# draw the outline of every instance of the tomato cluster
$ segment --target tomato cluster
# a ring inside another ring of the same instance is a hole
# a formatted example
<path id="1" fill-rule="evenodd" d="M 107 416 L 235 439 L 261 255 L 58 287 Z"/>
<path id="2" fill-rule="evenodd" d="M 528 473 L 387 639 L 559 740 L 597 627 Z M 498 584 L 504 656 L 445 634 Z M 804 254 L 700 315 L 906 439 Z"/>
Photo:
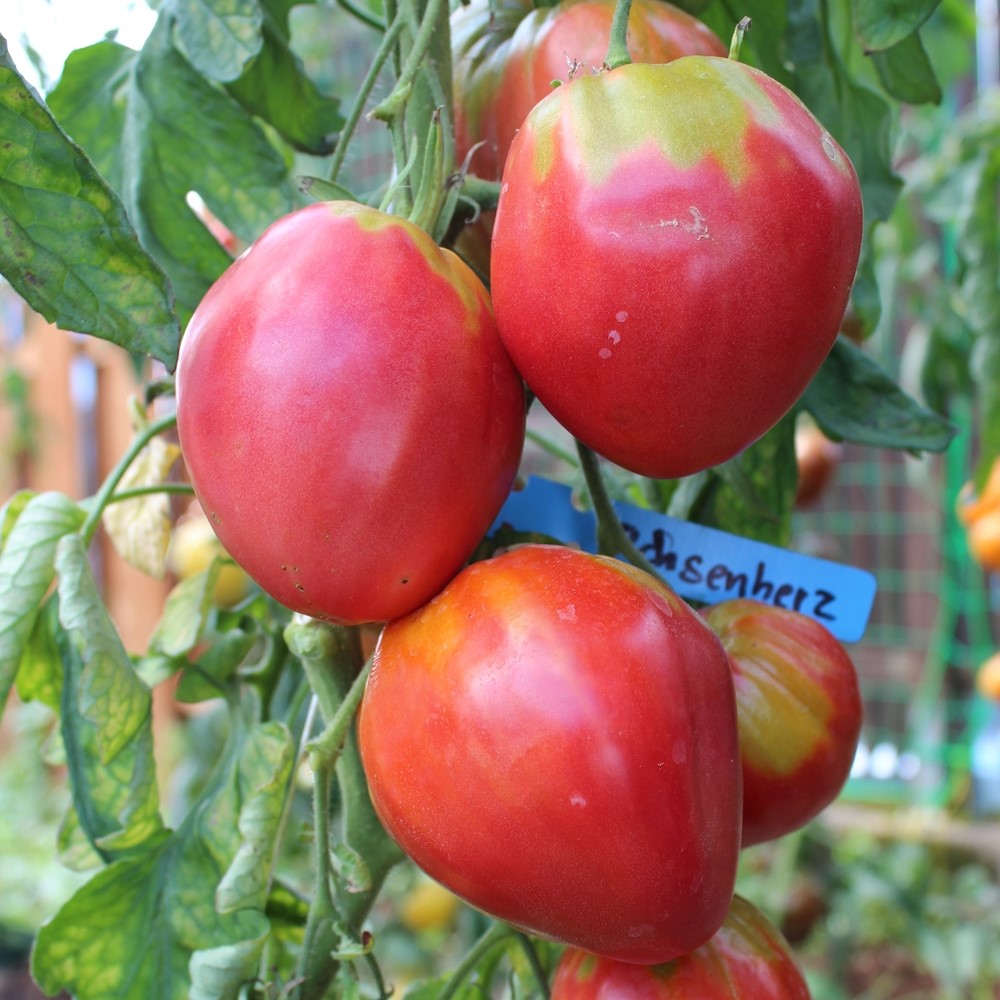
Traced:
<path id="1" fill-rule="evenodd" d="M 426 873 L 480 909 L 525 930 L 569 944 L 556 981 L 555 1000 L 588 1000 L 593 995 L 807 997 L 781 936 L 733 892 L 739 850 L 801 827 L 834 797 L 846 778 L 860 726 L 860 698 L 851 661 L 826 629 L 800 614 L 735 600 L 698 614 L 660 581 L 622 562 L 554 545 L 528 545 L 466 565 L 513 486 L 525 434 L 525 384 L 567 429 L 600 454 L 639 475 L 679 477 L 723 462 L 757 439 L 789 410 L 821 363 L 840 327 L 857 263 L 862 223 L 858 180 L 844 152 L 798 100 L 775 80 L 730 58 L 706 27 L 659 0 L 635 0 L 632 64 L 596 73 L 578 69 L 599 62 L 613 7 L 609 0 L 568 0 L 535 11 L 523 0 L 500 2 L 492 28 L 485 0 L 454 14 L 458 144 L 502 180 L 490 254 L 490 291 L 464 262 L 408 220 L 347 201 L 316 204 L 278 220 L 218 281 L 196 311 L 182 343 L 177 381 L 178 431 L 198 498 L 226 550 L 269 594 L 291 609 L 339 624 L 383 623 L 359 717 L 359 740 L 373 803 L 387 830 Z"/>

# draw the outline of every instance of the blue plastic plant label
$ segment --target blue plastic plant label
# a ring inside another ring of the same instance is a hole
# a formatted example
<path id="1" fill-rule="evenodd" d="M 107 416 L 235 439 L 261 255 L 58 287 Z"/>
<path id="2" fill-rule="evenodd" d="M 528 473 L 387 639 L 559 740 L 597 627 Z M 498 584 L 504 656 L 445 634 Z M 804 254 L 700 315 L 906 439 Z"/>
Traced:
<path id="1" fill-rule="evenodd" d="M 742 596 L 799 612 L 819 621 L 842 642 L 855 642 L 862 638 L 871 612 L 877 585 L 872 572 L 809 556 L 623 503 L 615 503 L 616 512 L 635 544 L 670 586 L 685 599 L 712 604 Z M 523 490 L 512 493 L 494 523 L 491 534 L 506 526 L 520 532 L 539 534 L 590 552 L 597 552 L 597 524 L 595 514 L 573 507 L 570 487 L 539 477 L 531 477 Z"/>

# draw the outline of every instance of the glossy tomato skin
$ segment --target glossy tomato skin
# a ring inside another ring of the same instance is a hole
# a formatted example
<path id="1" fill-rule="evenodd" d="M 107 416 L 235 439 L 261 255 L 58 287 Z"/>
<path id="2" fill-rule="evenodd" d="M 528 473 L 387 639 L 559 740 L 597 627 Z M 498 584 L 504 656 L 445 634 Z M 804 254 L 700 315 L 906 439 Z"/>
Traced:
<path id="1" fill-rule="evenodd" d="M 631 965 L 602 958 L 574 949 L 565 951 L 557 967 L 552 989 L 552 1000 L 809 1000 L 809 990 L 788 946 L 777 929 L 748 901 L 736 895 L 724 924 L 708 943 L 670 963 L 650 966 Z"/>
<path id="2" fill-rule="evenodd" d="M 455 106 L 455 141 L 460 162 L 477 146 L 470 162 L 471 173 L 490 180 L 499 180 L 511 141 L 530 110 L 559 84 L 576 76 L 595 72 L 605 60 L 615 5 L 614 0 L 563 0 L 550 6 L 537 6 L 528 0 L 499 0 L 491 16 L 489 0 L 472 0 L 470 4 L 457 6 L 451 17 Z M 684 55 L 725 55 L 726 49 L 716 35 L 700 21 L 664 0 L 634 0 L 629 17 L 628 50 L 634 62 L 665 63 Z M 463 228 L 456 249 L 487 275 L 494 213 L 485 211 L 477 221 Z"/>
<path id="3" fill-rule="evenodd" d="M 196 494 L 226 550 L 267 592 L 292 610 L 341 623 L 384 621 L 407 613 L 427 601 L 459 570 L 501 507 L 516 474 L 524 433 L 524 386 L 498 338 L 486 289 L 464 264 L 411 223 L 360 205 L 334 202 L 311 205 L 276 222 L 212 287 L 196 311 L 182 340 L 177 376 L 178 432 Z"/>
<path id="4" fill-rule="evenodd" d="M 633 64 L 561 85 L 532 111 L 514 139 L 505 166 L 491 251 L 491 287 L 500 333 L 526 382 L 556 419 L 599 453 L 633 472 L 656 477 L 680 477 L 728 460 L 772 427 L 804 390 L 836 339 L 856 270 L 862 234 L 862 206 L 857 176 L 846 155 L 792 92 L 752 67 L 713 56 L 687 56 L 664 65 Z"/>
<path id="5" fill-rule="evenodd" d="M 451 16 L 455 110 L 456 149 L 460 160 L 479 142 L 485 143 L 473 154 L 472 172 L 487 179 L 499 179 L 507 152 L 517 130 L 533 107 L 551 92 L 556 83 L 564 83 L 576 75 L 595 73 L 605 60 L 615 5 L 614 0 L 563 0 L 550 6 L 537 6 L 528 0 L 499 0 L 492 18 L 488 0 L 474 0 L 458 7 Z M 664 0 L 634 0 L 629 17 L 628 48 L 633 62 L 665 63 L 685 55 L 725 55 L 726 49 L 716 35 L 700 21 Z"/>
<path id="6" fill-rule="evenodd" d="M 835 798 L 847 780 L 855 754 L 862 720 L 863 706 L 855 668 L 843 646 L 823 625 L 807 616 L 748 599 L 739 599 L 720 603 L 702 612 L 711 627 L 717 632 L 730 658 L 736 690 L 743 771 L 743 847 L 780 837 L 804 826 Z"/>
<path id="7" fill-rule="evenodd" d="M 531 932 L 626 961 L 663 962 L 700 945 L 718 929 L 730 904 L 739 849 L 741 780 L 732 681 L 725 655 L 712 631 L 665 585 L 621 562 L 557 546 L 527 545 L 467 568 L 424 608 L 384 628 L 358 719 L 360 746 L 373 803 L 385 827 L 421 868 L 475 907 Z"/>

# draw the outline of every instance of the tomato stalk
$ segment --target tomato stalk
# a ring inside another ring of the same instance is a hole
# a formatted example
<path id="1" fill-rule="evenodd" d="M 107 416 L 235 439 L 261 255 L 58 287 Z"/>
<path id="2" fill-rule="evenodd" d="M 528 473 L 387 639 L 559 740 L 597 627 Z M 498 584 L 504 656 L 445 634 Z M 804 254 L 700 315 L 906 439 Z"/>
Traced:
<path id="1" fill-rule="evenodd" d="M 176 426 L 176 414 L 170 414 L 149 424 L 137 434 L 94 496 L 87 501 L 88 513 L 80 532 L 85 544 L 89 546 L 100 522 L 103 511 L 111 500 L 115 490 L 132 463 L 151 440 L 160 434 Z"/>
<path id="2" fill-rule="evenodd" d="M 598 531 L 601 550 L 611 555 L 624 555 L 630 563 L 658 578 L 658 572 L 651 562 L 645 558 L 626 532 L 615 510 L 603 479 L 598 458 L 594 451 L 578 440 L 577 447 L 581 467 L 583 471 L 594 510 L 598 520 Z"/>
<path id="3" fill-rule="evenodd" d="M 740 52 L 745 35 L 750 29 L 752 21 L 750 17 L 744 16 L 738 23 L 734 31 L 729 52 L 729 58 L 735 61 L 739 61 Z"/>
<path id="4" fill-rule="evenodd" d="M 609 45 L 605 59 L 604 64 L 607 69 L 613 69 L 631 62 L 627 46 L 628 22 L 632 4 L 632 0 L 617 0 L 611 27 Z"/>
<path id="5" fill-rule="evenodd" d="M 517 933 L 513 928 L 500 922 L 494 922 L 472 946 L 453 971 L 448 981 L 438 994 L 437 1000 L 451 1000 L 458 992 L 465 980 L 485 957 L 497 946 Z"/>
<path id="6" fill-rule="evenodd" d="M 283 633 L 289 650 L 300 660 L 326 726 L 321 736 L 307 744 L 314 777 L 315 893 L 307 916 L 304 942 L 297 972 L 302 981 L 296 988 L 295 1000 L 315 1000 L 323 995 L 340 964 L 333 954 L 339 932 L 344 928 L 356 933 L 374 901 L 387 872 L 402 856 L 374 815 L 352 729 L 353 718 L 362 696 L 365 678 L 358 629 L 333 626 L 297 615 Z M 336 881 L 330 858 L 330 788 L 336 766 L 342 814 L 341 840 L 359 854 L 370 875 L 369 884 L 360 892 L 332 892 Z"/>
<path id="7" fill-rule="evenodd" d="M 438 240 L 443 237 L 457 202 L 454 175 L 455 153 L 452 100 L 449 6 L 442 0 L 403 0 L 387 4 L 387 37 L 377 56 L 383 64 L 390 49 L 396 71 L 396 83 L 389 95 L 373 109 L 370 116 L 387 122 L 391 133 L 397 176 L 390 206 L 392 210 L 414 221 Z M 353 131 L 359 106 L 349 116 L 347 126 Z M 344 154 L 340 151 L 331 169 L 339 171 Z M 374 65 L 369 72 L 372 84 L 377 73 Z M 404 169 L 408 170 L 406 185 L 400 176 Z"/>
<path id="8" fill-rule="evenodd" d="M 343 166 L 351 139 L 359 123 L 367 101 L 386 63 L 395 50 L 404 26 L 404 20 L 398 15 L 385 27 L 385 34 L 360 85 L 339 137 L 332 157 L 328 175 L 331 182 L 335 182 Z"/>

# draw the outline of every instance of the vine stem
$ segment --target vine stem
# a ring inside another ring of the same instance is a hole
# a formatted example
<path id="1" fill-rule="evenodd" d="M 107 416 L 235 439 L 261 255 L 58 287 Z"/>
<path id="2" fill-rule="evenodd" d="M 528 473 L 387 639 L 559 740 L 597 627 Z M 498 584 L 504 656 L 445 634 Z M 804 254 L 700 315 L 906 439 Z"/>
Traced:
<path id="1" fill-rule="evenodd" d="M 159 434 L 176 426 L 177 414 L 170 414 L 151 423 L 135 436 L 128 448 L 92 499 L 89 512 L 80 532 L 85 544 L 89 546 L 100 522 L 103 511 L 109 502 L 116 488 L 132 463 L 148 443 Z"/>
<path id="2" fill-rule="evenodd" d="M 606 68 L 613 69 L 631 62 L 627 46 L 628 21 L 633 0 L 617 0 L 613 17 L 608 48 L 604 63 Z"/>
<path id="3" fill-rule="evenodd" d="M 444 0 L 429 0 L 418 31 L 392 92 L 372 111 L 372 116 L 385 121 L 391 121 L 401 116 L 411 90 L 433 40 Z"/>
<path id="4" fill-rule="evenodd" d="M 380 31 L 384 30 L 385 26 L 383 22 L 374 14 L 363 5 L 350 0 L 337 0 L 338 5 L 362 22 L 371 27 Z"/>
<path id="5" fill-rule="evenodd" d="M 164 484 L 134 487 L 112 494 L 105 504 L 105 508 L 113 504 L 149 495 L 162 494 L 194 496 L 195 492 L 192 486 L 186 483 L 162 483 Z"/>
<path id="6" fill-rule="evenodd" d="M 623 554 L 632 564 L 658 578 L 660 573 L 636 546 L 625 530 L 606 488 L 597 455 L 587 446 L 578 440 L 577 449 L 588 490 L 599 524 L 603 539 L 613 555 Z"/>
<path id="7" fill-rule="evenodd" d="M 494 922 L 492 926 L 475 942 L 454 970 L 447 983 L 438 994 L 437 1000 L 451 1000 L 458 992 L 462 984 L 476 966 L 491 949 L 507 938 L 515 936 L 517 932 L 507 925 L 499 922 Z"/>
<path id="8" fill-rule="evenodd" d="M 525 932 L 517 931 L 517 937 L 535 977 L 544 1000 L 550 1000 L 550 991 L 547 976 L 531 938 Z"/>
<path id="9" fill-rule="evenodd" d="M 360 121 L 367 101 L 387 60 L 393 52 L 405 22 L 397 15 L 385 30 L 384 37 L 377 50 L 355 97 L 354 102 L 346 119 L 331 160 L 328 176 L 330 181 L 335 182 L 343 166 L 351 139 Z"/>
<path id="10" fill-rule="evenodd" d="M 347 738 L 355 714 L 361 702 L 372 663 L 370 658 L 353 681 L 345 696 L 336 709 L 322 733 L 309 743 L 307 748 L 314 771 L 320 766 L 328 769 L 333 766 Z"/>

